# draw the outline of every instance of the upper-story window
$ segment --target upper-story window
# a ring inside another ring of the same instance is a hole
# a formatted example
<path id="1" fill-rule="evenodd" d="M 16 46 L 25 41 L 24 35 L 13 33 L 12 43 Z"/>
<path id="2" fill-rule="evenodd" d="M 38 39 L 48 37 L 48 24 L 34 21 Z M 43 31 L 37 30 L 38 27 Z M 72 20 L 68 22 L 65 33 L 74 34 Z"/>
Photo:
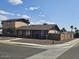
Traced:
<path id="1" fill-rule="evenodd" d="M 12 28 L 14 26 L 12 22 L 3 22 L 2 24 L 3 28 Z"/>

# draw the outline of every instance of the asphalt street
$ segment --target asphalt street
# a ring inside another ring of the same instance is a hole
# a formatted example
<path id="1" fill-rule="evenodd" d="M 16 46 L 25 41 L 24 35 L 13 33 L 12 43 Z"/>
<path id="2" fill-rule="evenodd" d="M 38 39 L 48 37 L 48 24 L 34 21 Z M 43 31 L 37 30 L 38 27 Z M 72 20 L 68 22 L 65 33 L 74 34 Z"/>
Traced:
<path id="1" fill-rule="evenodd" d="M 45 51 L 45 49 L 35 48 L 31 47 L 27 47 L 17 46 L 13 45 L 5 44 L 0 43 L 0 59 L 22 59 L 30 57 L 33 55 L 40 53 L 44 51 Z"/>
<path id="2" fill-rule="evenodd" d="M 73 47 L 60 56 L 56 59 L 79 59 L 79 43 Z"/>

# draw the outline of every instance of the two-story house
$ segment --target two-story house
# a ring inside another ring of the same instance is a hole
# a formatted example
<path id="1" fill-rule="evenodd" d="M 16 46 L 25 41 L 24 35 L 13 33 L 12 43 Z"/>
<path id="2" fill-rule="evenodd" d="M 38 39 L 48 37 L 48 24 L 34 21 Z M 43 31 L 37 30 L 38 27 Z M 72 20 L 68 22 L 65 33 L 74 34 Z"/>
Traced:
<path id="1" fill-rule="evenodd" d="M 28 26 L 29 22 L 30 24 L 29 20 L 25 19 L 9 19 L 11 20 L 6 20 L 2 21 L 2 26 L 3 32 L 2 30 L 3 34 L 3 35 L 8 36 L 16 36 L 16 29 L 23 26 Z"/>

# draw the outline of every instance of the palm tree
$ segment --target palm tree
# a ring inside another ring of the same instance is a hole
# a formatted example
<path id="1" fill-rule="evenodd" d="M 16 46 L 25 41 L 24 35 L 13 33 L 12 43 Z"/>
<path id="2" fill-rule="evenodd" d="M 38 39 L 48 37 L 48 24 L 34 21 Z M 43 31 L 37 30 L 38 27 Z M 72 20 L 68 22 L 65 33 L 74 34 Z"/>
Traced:
<path id="1" fill-rule="evenodd" d="M 77 30 L 77 27 L 74 28 L 76 33 Z"/>
<path id="2" fill-rule="evenodd" d="M 71 28 L 71 32 L 73 32 L 73 28 L 74 28 L 72 24 L 70 27 Z"/>

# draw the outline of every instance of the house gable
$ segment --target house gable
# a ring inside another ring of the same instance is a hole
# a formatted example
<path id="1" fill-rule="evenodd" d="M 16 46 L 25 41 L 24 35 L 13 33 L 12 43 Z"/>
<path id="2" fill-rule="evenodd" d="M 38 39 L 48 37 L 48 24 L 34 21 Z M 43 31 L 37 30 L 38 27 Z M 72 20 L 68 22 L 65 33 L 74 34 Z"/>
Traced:
<path id="1" fill-rule="evenodd" d="M 18 28 L 24 26 L 25 26 L 29 25 L 25 23 L 20 21 L 16 21 L 15 24 L 15 28 Z"/>
<path id="2" fill-rule="evenodd" d="M 3 29 L 12 28 L 16 27 L 14 26 L 14 22 L 12 22 L 2 21 L 2 25 Z"/>
<path id="3" fill-rule="evenodd" d="M 60 31 L 59 27 L 56 25 L 55 25 L 49 30 L 55 30 Z"/>

